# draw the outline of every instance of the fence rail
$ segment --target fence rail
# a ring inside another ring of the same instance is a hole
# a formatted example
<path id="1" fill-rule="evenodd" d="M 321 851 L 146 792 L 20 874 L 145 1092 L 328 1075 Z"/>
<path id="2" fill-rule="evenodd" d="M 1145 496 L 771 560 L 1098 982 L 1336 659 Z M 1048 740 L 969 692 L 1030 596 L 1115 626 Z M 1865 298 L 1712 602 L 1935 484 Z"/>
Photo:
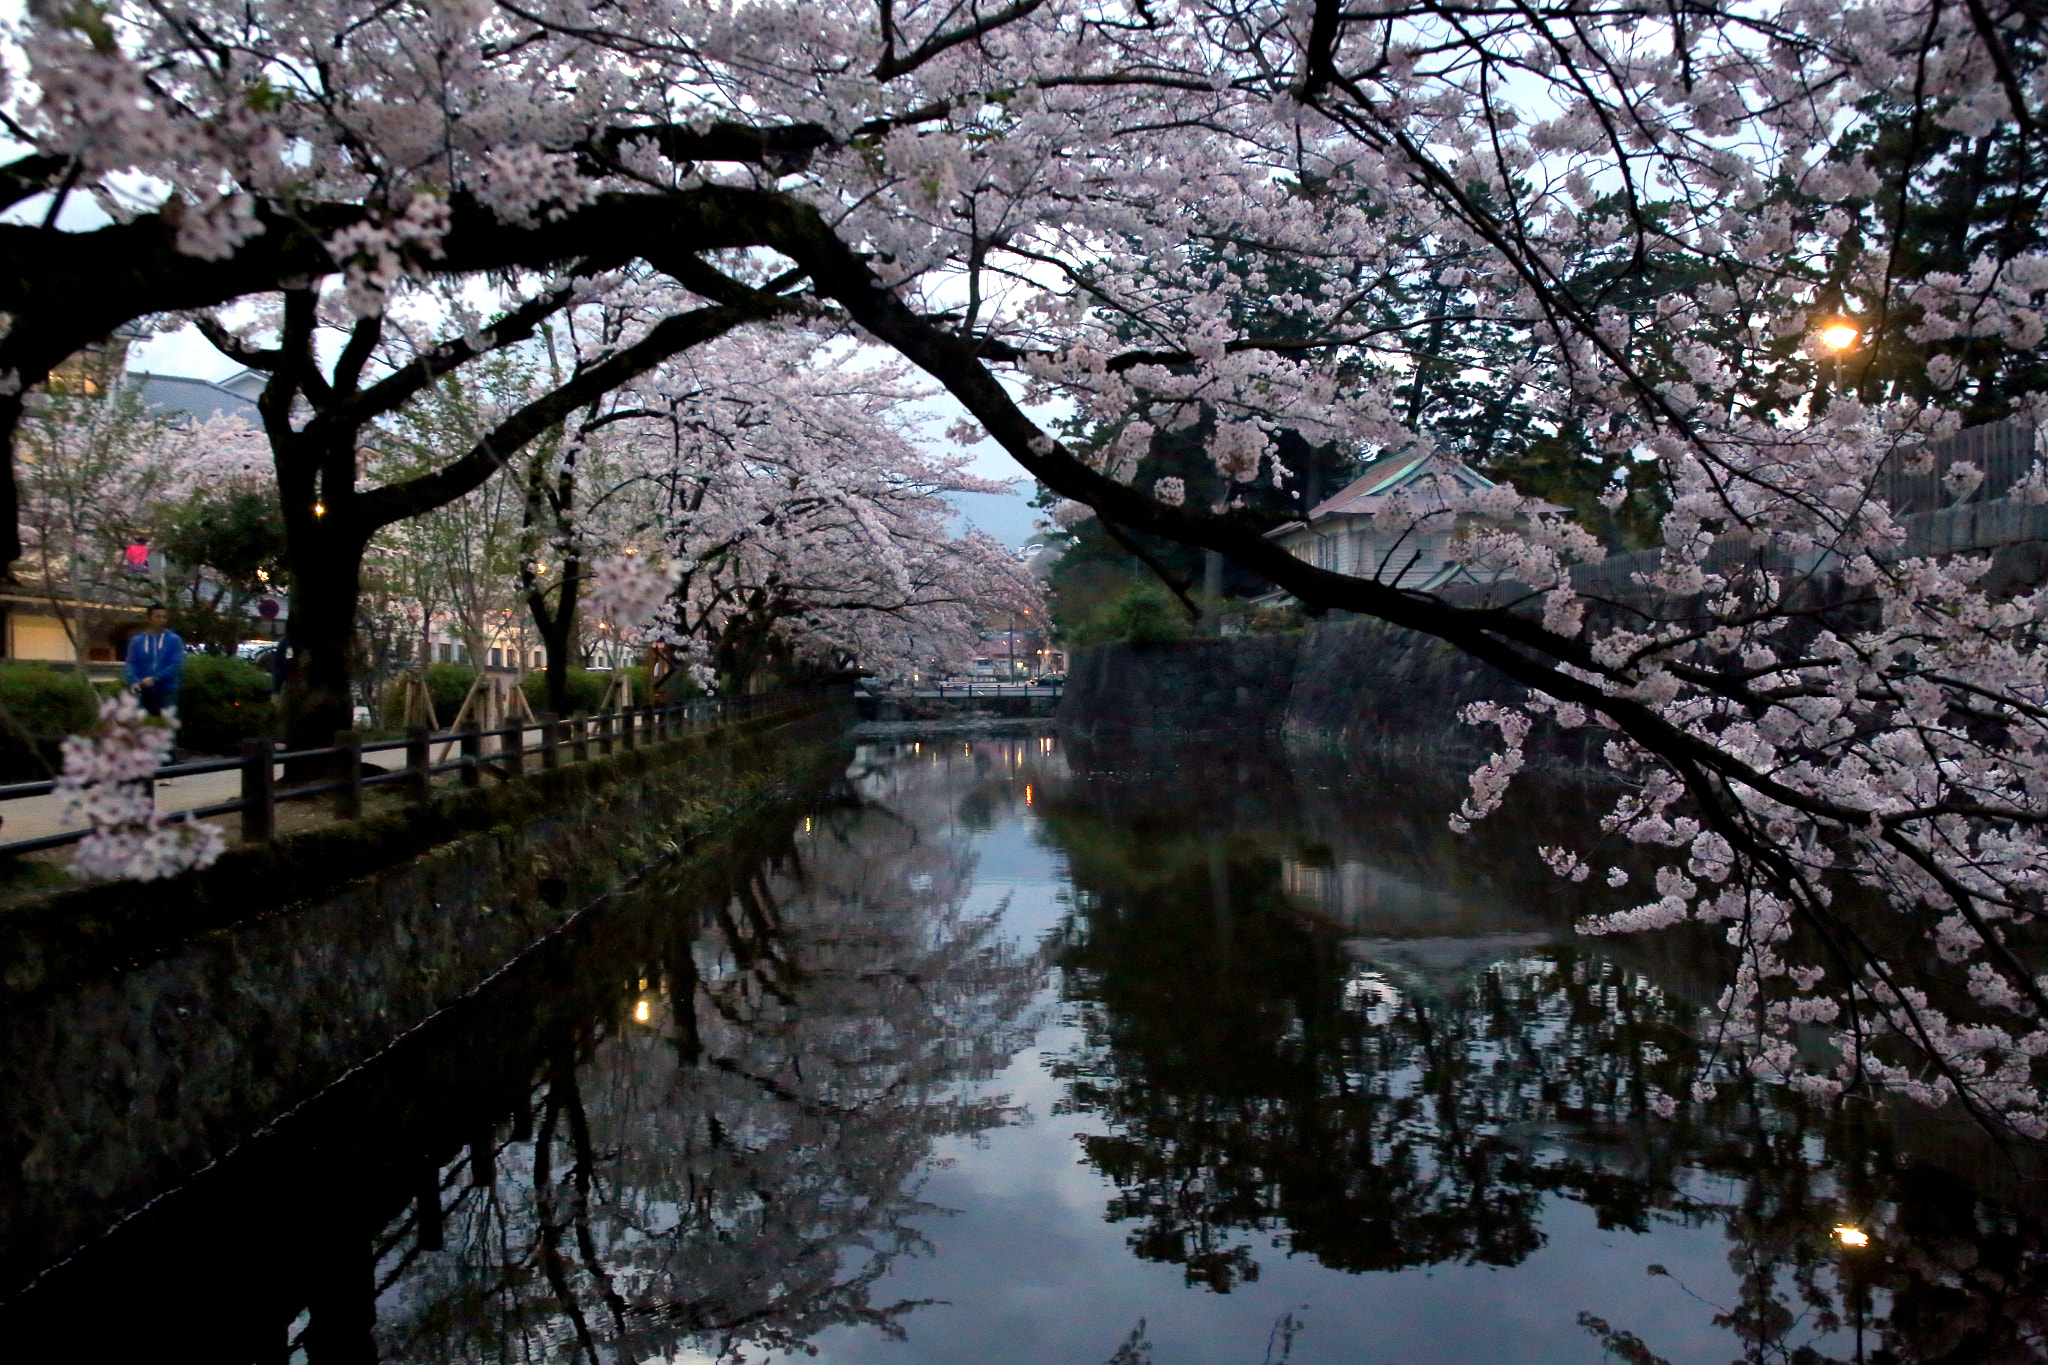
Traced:
<path id="1" fill-rule="evenodd" d="M 865 691 L 859 695 L 879 699 L 911 697 L 922 698 L 1031 697 L 1058 697 L 1061 692 L 1061 684 L 1001 683 L 953 683 L 949 684 L 921 684 L 912 688 Z"/>
<path id="2" fill-rule="evenodd" d="M 734 698 L 712 698 L 625 708 L 596 715 L 561 718 L 546 712 L 508 726 L 486 730 L 474 724 L 438 733 L 420 725 L 399 738 L 365 740 L 356 731 L 339 731 L 332 746 L 286 751 L 270 740 L 245 740 L 239 756 L 201 759 L 162 766 L 147 780 L 152 788 L 162 780 L 232 771 L 241 773 L 239 797 L 165 813 L 173 817 L 203 818 L 240 813 L 242 841 L 255 842 L 273 838 L 279 804 L 327 797 L 337 819 L 359 819 L 367 789 L 397 786 L 415 803 L 429 800 L 435 777 L 454 772 L 463 788 L 478 788 L 487 776 L 507 780 L 524 775 L 532 758 L 540 771 L 640 747 L 719 724 L 767 714 L 814 695 L 803 691 Z M 75 843 L 92 831 L 84 827 L 0 843 L 0 856 L 18 855 Z M 50 795 L 58 789 L 55 779 L 0 785 L 0 818 L 11 801 Z M 403 751 L 403 767 L 366 771 L 365 756 Z M 327 771 L 328 778 L 279 784 L 277 768 L 290 772 Z"/>

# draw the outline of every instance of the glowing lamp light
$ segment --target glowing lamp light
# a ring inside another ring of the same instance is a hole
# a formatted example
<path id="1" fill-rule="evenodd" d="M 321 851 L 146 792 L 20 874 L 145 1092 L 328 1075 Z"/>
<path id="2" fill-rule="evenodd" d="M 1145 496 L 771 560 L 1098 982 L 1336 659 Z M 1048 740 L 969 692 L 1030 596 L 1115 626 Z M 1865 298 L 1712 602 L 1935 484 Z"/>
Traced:
<path id="1" fill-rule="evenodd" d="M 1839 352 L 1847 350 L 1855 344 L 1860 335 L 1859 329 L 1845 322 L 1838 322 L 1828 326 L 1821 331 L 1820 340 L 1828 349 Z"/>
<path id="2" fill-rule="evenodd" d="M 1835 1237 L 1844 1247 L 1863 1247 L 1869 1243 L 1869 1234 L 1857 1228 L 1839 1224 L 1833 1230 Z"/>
<path id="3" fill-rule="evenodd" d="M 634 1009 L 634 1018 L 637 1023 L 648 1023 L 651 1019 L 651 1003 L 647 1000 L 643 999 L 636 1002 Z"/>
<path id="4" fill-rule="evenodd" d="M 320 502 L 316 502 L 312 511 L 316 517 L 323 517 L 325 513 L 324 503 Z"/>

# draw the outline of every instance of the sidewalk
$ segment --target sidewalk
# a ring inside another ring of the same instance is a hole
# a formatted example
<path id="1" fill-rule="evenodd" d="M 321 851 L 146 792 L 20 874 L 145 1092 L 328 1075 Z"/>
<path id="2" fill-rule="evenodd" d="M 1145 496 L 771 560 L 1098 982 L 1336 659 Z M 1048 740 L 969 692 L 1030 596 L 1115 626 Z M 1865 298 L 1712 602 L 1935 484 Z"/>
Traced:
<path id="1" fill-rule="evenodd" d="M 55 793 L 0 802 L 0 843 L 35 838 L 84 827 L 82 821 L 59 818 L 61 798 Z M 170 812 L 192 809 L 240 797 L 241 775 L 238 769 L 162 780 L 155 785 L 158 810 Z"/>
<path id="2" fill-rule="evenodd" d="M 158 810 L 168 815 L 237 799 L 241 796 L 241 769 L 233 769 L 158 780 L 155 791 Z M 54 793 L 0 802 L 0 845 L 83 828 L 83 821 L 60 818 L 61 797 Z M 317 797 L 291 801 L 289 789 L 283 787 L 283 766 L 273 765 L 273 781 L 279 784 L 279 815 L 281 822 L 288 812 L 297 817 L 290 824 L 314 823 L 329 818 L 329 797 Z M 388 770 L 404 766 L 403 749 L 372 752 L 364 761 Z M 431 757 L 437 762 L 453 757 L 451 743 L 436 743 Z M 530 751 L 539 745 L 542 732 L 536 726 L 522 735 Z M 457 775 L 447 772 L 436 776 L 437 784 L 452 781 Z M 367 800 L 390 788 L 372 787 L 364 793 Z M 529 751 L 526 764 L 537 769 L 539 756 Z M 235 827 L 236 815 L 211 817 Z M 564 745 L 563 763 L 571 761 Z"/>

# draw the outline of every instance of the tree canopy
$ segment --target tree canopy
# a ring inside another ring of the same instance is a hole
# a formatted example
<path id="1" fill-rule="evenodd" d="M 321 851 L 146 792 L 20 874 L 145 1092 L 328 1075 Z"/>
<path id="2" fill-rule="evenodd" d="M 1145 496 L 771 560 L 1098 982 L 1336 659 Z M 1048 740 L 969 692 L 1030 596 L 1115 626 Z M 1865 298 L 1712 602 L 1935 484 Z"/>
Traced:
<path id="1" fill-rule="evenodd" d="M 1670 853 L 1651 899 L 1592 928 L 1725 922 L 1740 959 L 1727 1002 L 1731 1056 L 1820 1097 L 1857 1086 L 1963 1103 L 1985 1121 L 2048 1137 L 2036 1072 L 2048 999 L 2027 960 L 2048 820 L 2048 664 L 2036 641 L 2048 594 L 1990 591 L 1981 559 L 1913 556 L 1879 476 L 1969 418 L 2040 419 L 2048 398 L 2027 389 L 2048 316 L 2048 258 L 2036 241 L 2046 90 L 2036 14 L 2020 0 L 1791 0 L 1778 4 L 1250 4 L 902 3 L 714 7 L 453 0 L 115 4 L 31 10 L 4 116 L 27 149 L 0 176 L 16 220 L 0 228 L 0 429 L 16 437 L 24 394 L 69 354 L 132 318 L 282 299 L 264 418 L 279 466 L 296 595 L 336 620 L 371 532 L 493 478 L 516 451 L 599 396 L 738 329 L 787 324 L 895 350 L 1046 487 L 1128 530 L 1222 553 L 1316 609 L 1345 608 L 1440 637 L 1531 689 L 1528 707 L 1479 711 L 1504 737 L 1459 819 L 1486 815 L 1517 768 L 1530 725 L 1603 726 L 1627 786 L 1604 831 Z M 1154 433 L 1202 426 L 1202 452 L 1225 487 L 1292 480 L 1279 438 L 1365 449 L 1441 442 L 1416 395 L 1445 389 L 1468 440 L 1507 394 L 1519 437 L 1624 476 L 1595 495 L 1611 511 L 1645 494 L 1663 556 L 1628 603 L 1591 603 L 1570 577 L 1611 539 L 1506 486 L 1381 515 L 1483 517 L 1463 553 L 1521 600 L 1451 600 L 1311 567 L 1267 539 L 1258 518 L 1131 481 Z M 358 488 L 354 434 L 393 402 L 571 306 L 624 299 L 633 324 L 592 338 L 555 387 L 432 474 Z M 1874 887 L 1917 946 L 1897 953 L 1836 904 L 1845 876 Z M 1028 408 L 1059 395 L 1118 432 L 1094 450 L 1062 443 Z M 489 292 L 492 314 L 382 350 L 411 318 L 454 319 L 460 288 Z M 1794 1028 L 1835 1025 L 1839 1061 L 1803 1061 Z M 324 308 L 349 339 L 331 358 L 310 343 Z M 1937 473 L 1962 498 L 1985 472 L 1962 463 Z M 1551 850 L 1561 875 L 1586 875 L 1584 852 Z M 0 527 L 17 521 L 13 485 L 0 489 Z M 351 570 L 322 576 L 323 545 Z M 2048 501 L 2038 475 L 2015 498 Z"/>

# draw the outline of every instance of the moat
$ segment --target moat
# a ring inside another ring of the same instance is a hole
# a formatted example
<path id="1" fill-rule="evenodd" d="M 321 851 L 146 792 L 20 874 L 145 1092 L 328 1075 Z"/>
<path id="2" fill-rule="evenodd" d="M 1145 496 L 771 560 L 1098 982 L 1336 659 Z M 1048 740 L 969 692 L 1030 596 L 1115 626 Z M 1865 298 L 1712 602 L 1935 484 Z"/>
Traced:
<path id="1" fill-rule="evenodd" d="M 1572 825 L 1571 795 L 1531 793 L 1469 838 L 1445 829 L 1459 776 L 1284 760 L 1266 748 L 1068 747 L 1051 735 L 933 735 L 864 743 L 844 771 L 613 899 L 287 1113 L 241 1113 L 226 1154 L 200 1171 L 167 1171 L 156 1196 L 96 1237 L 38 1261 L 20 1152 L 11 1154 L 0 1317 L 14 1360 L 46 1360 L 113 1337 L 192 1341 L 213 1361 L 718 1361 L 812 1358 L 826 1365 L 1252 1365 L 1278 1361 L 1410 1365 L 2031 1362 L 2048 1352 L 2048 1274 L 2039 1188 L 2020 1163 L 1961 1122 L 1809 1107 L 1778 1091 L 1733 1087 L 1668 1121 L 1649 1113 L 1649 1093 L 1683 1093 L 1707 1046 L 1694 1020 L 1719 988 L 1711 939 L 1580 940 L 1571 918 L 1607 892 L 1552 879 L 1533 852 Z"/>

